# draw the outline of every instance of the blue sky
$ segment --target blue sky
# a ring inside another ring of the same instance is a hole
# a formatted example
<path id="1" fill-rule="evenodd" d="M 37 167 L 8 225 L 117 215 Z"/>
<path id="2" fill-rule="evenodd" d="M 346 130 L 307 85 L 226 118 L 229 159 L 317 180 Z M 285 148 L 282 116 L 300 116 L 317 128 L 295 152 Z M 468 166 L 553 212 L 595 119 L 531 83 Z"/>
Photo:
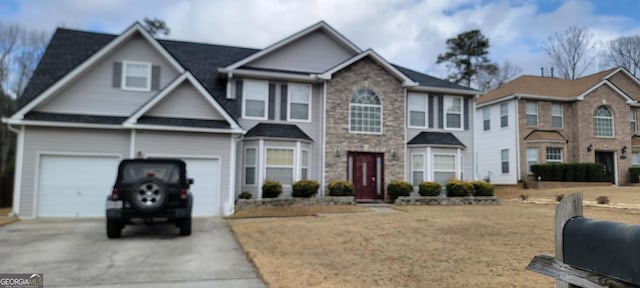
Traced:
<path id="1" fill-rule="evenodd" d="M 525 74 L 540 74 L 540 67 L 552 66 L 542 47 L 547 37 L 572 25 L 586 28 L 593 35 L 596 48 L 604 49 L 608 41 L 621 36 L 640 35 L 640 0 L 606 0 L 545 0 L 541 1 L 525 0 L 502 1 L 496 0 L 248 0 L 1 0 L 0 5 L 0 22 L 20 24 L 31 28 L 51 30 L 60 27 L 109 33 L 120 33 L 135 21 L 148 17 L 157 17 L 165 20 L 172 31 L 168 38 L 180 40 L 259 48 L 265 47 L 323 19 L 362 49 L 372 48 L 391 62 L 442 77 L 446 74 L 446 67 L 435 64 L 437 55 L 444 52 L 446 39 L 471 29 L 479 29 L 491 40 L 490 56 L 495 62 L 509 61 L 520 67 Z M 597 60 L 588 72 L 594 72 L 606 66 Z"/>

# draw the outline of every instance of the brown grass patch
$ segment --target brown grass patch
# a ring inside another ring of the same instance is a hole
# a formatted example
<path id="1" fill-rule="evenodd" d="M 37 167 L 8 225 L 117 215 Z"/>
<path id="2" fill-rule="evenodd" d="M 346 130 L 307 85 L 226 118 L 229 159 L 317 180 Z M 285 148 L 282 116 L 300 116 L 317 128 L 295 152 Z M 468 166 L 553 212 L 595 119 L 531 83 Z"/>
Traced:
<path id="1" fill-rule="evenodd" d="M 311 216 L 315 216 L 319 214 L 342 213 L 349 213 L 366 212 L 370 211 L 368 208 L 359 206 L 335 205 L 333 206 L 302 206 L 280 207 L 262 207 L 241 209 L 237 210 L 234 214 L 228 217 L 228 219 L 251 218 L 274 217 L 290 217 Z"/>
<path id="2" fill-rule="evenodd" d="M 264 221 L 229 221 L 244 249 L 257 266 L 269 287 L 553 287 L 554 279 L 524 270 L 533 256 L 541 254 L 553 255 L 553 222 L 555 205 L 542 205 L 523 203 L 518 195 L 529 193 L 531 198 L 544 197 L 552 199 L 558 194 L 570 195 L 571 191 L 512 191 L 515 201 L 503 201 L 501 206 L 406 206 L 401 209 L 408 212 L 380 214 L 365 213 L 334 217 L 277 218 Z M 586 217 L 638 224 L 640 209 L 617 209 L 589 206 L 584 208 Z M 613 201 L 640 199 L 638 191 L 622 187 L 621 191 L 615 192 L 595 186 L 596 191 L 588 192 L 584 187 L 585 200 L 594 200 L 599 195 L 606 195 Z"/>
<path id="3" fill-rule="evenodd" d="M 11 207 L 8 207 L 4 208 L 0 208 L 0 216 L 8 216 L 10 212 L 11 214 L 12 209 Z"/>
<path id="4" fill-rule="evenodd" d="M 0 208 L 0 226 L 6 225 L 15 222 L 19 220 L 15 217 L 7 217 L 12 210 L 11 206 L 6 208 Z"/>

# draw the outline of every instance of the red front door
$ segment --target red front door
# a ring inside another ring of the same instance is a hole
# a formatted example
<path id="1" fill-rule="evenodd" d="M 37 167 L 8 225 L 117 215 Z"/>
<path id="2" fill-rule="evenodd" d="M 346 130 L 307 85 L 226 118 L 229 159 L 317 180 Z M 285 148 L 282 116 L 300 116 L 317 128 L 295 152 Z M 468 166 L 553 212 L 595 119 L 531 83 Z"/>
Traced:
<path id="1" fill-rule="evenodd" d="M 383 176 L 383 154 L 379 153 L 349 152 L 348 157 L 348 174 L 350 181 L 354 184 L 355 194 L 355 199 L 361 201 L 372 201 L 384 199 L 383 186 L 384 181 Z"/>

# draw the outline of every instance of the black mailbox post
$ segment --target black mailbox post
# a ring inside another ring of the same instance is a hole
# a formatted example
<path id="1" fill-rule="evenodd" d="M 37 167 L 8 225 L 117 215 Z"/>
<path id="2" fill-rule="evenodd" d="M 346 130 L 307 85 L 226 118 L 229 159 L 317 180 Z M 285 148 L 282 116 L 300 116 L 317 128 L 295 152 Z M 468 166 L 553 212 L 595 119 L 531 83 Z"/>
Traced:
<path id="1" fill-rule="evenodd" d="M 632 225 L 614 222 L 589 219 L 581 217 L 575 217 L 565 223 L 563 230 L 563 253 L 564 263 L 585 270 L 637 285 L 640 285 L 640 225 Z"/>

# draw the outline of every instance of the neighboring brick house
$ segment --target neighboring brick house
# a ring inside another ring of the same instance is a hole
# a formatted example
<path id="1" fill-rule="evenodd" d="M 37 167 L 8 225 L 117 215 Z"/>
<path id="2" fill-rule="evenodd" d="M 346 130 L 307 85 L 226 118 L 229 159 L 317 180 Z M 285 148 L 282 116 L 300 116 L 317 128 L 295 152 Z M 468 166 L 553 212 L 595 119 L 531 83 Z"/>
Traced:
<path id="1" fill-rule="evenodd" d="M 333 180 L 349 180 L 355 184 L 357 201 L 378 201 L 384 199 L 386 183 L 399 178 L 416 183 L 425 180 L 445 181 L 454 178 L 469 180 L 473 179 L 473 102 L 477 91 L 389 63 L 372 50 L 362 50 L 325 23 L 320 22 L 261 50 L 236 47 L 155 39 L 139 24 L 135 24 L 118 36 L 63 29 L 57 30 L 24 93 L 17 101 L 17 109 L 11 117 L 3 119 L 18 136 L 13 210 L 22 217 L 79 217 L 103 215 L 105 197 L 111 189 L 119 159 L 139 157 L 178 157 L 186 160 L 189 176 L 196 178 L 192 190 L 195 196 L 194 216 L 226 215 L 233 213 L 234 201 L 241 192 L 247 191 L 260 198 L 260 188 L 265 179 L 274 179 L 284 183 L 283 197 L 290 197 L 292 182 L 302 179 L 319 180 L 323 188 L 317 196 L 324 197 L 326 184 Z"/>
<path id="2" fill-rule="evenodd" d="M 529 170 L 530 165 L 537 163 L 565 162 L 602 163 L 611 182 L 615 184 L 629 183 L 628 167 L 640 165 L 640 141 L 638 141 L 637 110 L 640 106 L 640 81 L 623 68 L 614 68 L 573 80 L 533 76 L 522 76 L 508 82 L 478 98 L 476 108 L 476 149 L 477 177 L 488 178 L 495 184 L 514 184 L 522 180 L 534 180 Z"/>

